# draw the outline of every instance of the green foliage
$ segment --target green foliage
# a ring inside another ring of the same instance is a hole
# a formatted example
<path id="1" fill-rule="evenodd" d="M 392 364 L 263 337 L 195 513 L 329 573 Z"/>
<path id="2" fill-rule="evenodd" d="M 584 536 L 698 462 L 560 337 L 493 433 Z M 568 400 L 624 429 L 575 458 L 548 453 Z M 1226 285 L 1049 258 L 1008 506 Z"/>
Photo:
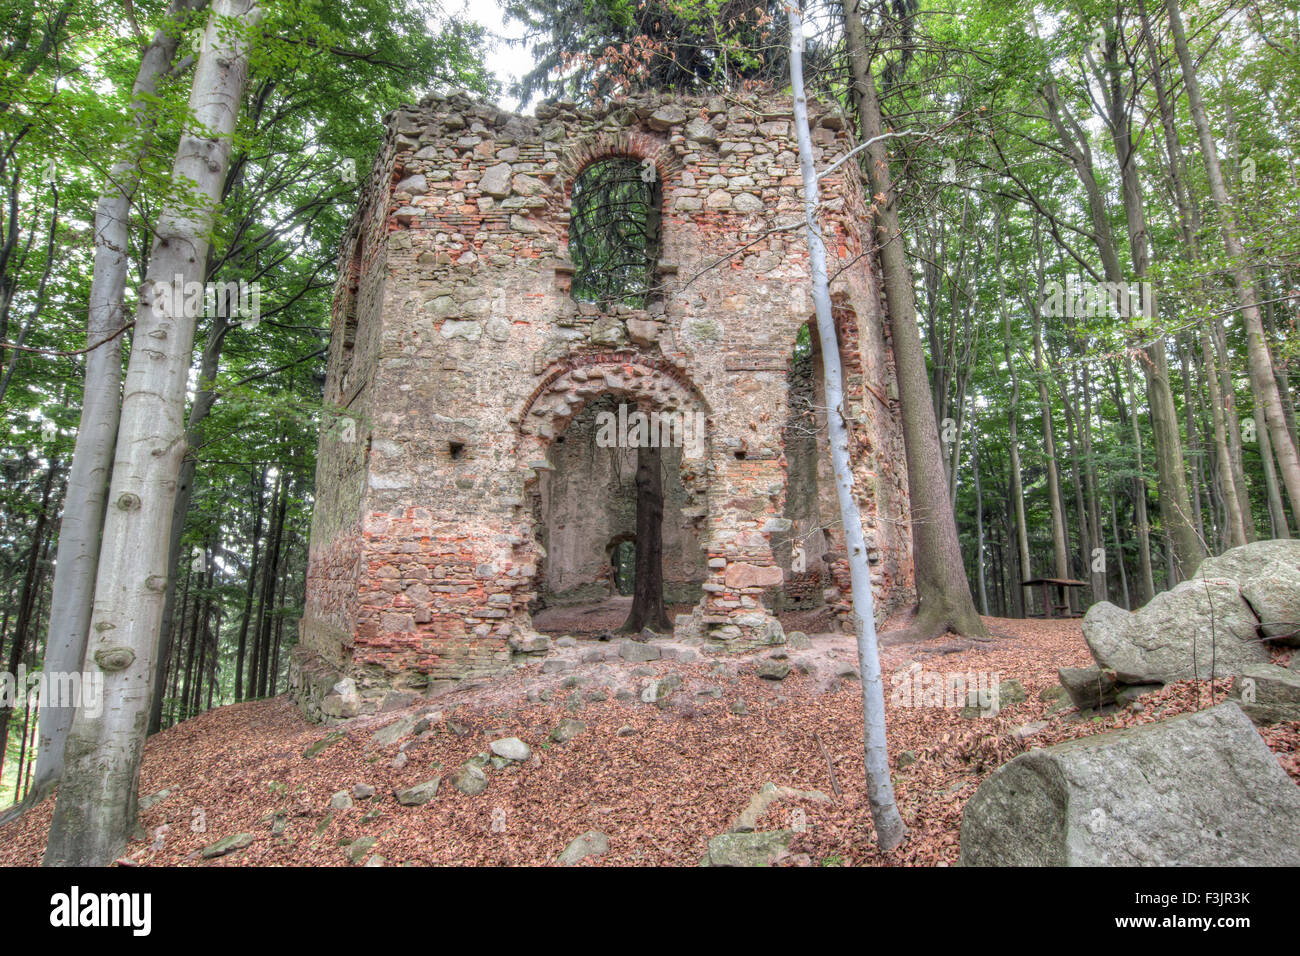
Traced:
<path id="1" fill-rule="evenodd" d="M 631 158 L 616 157 L 592 162 L 576 180 L 572 193 L 569 252 L 574 264 L 573 296 L 584 301 L 644 306 L 655 274 L 654 269 L 658 256 L 659 188 L 654 168 Z"/>

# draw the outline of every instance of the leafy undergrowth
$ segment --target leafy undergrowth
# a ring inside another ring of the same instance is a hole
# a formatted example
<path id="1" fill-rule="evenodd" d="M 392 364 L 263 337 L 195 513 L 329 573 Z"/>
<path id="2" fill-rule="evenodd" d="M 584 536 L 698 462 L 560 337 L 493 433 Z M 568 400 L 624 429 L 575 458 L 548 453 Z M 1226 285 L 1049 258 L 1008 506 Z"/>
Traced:
<path id="1" fill-rule="evenodd" d="M 813 680 L 795 673 L 780 683 L 758 679 L 747 666 L 733 682 L 722 681 L 722 697 L 669 708 L 612 700 L 585 704 L 577 714 L 564 708 L 561 694 L 551 703 L 528 704 L 496 687 L 488 694 L 461 693 L 426 704 L 419 712 L 440 709 L 470 732 L 461 737 L 443 725 L 426 741 L 409 749 L 405 767 L 391 766 L 398 747 L 375 748 L 370 735 L 388 717 L 355 722 L 310 759 L 303 752 L 332 732 L 306 723 L 284 698 L 220 708 L 172 728 L 148 742 L 142 773 L 141 794 L 171 789 L 170 796 L 140 814 L 144 838 L 130 844 L 125 858 L 138 865 L 351 865 L 345 849 L 360 837 L 376 837 L 369 852 L 399 864 L 550 864 L 571 839 L 592 829 L 609 835 L 609 852 L 588 865 L 696 865 L 710 837 L 725 830 L 765 782 L 838 794 L 828 803 L 776 804 L 759 828 L 790 827 L 796 808 L 807 822 L 786 861 L 819 865 L 950 865 L 957 862 L 962 809 L 984 776 L 1025 749 L 1154 720 L 1211 705 L 1209 681 L 1181 682 L 1142 699 L 1143 709 L 1084 719 L 1067 707 L 1049 715 L 1053 701 L 1038 696 L 1057 685 L 1056 668 L 1091 663 L 1077 621 L 989 620 L 992 643 L 886 647 L 882 652 L 888 698 L 893 673 L 915 661 L 931 673 L 981 672 L 1019 681 L 1028 697 L 991 717 L 963 718 L 957 708 L 888 705 L 890 752 L 900 809 L 912 832 L 900 848 L 884 854 L 876 847 L 864 791 L 860 686 L 849 680 L 833 692 L 816 694 Z M 448 785 L 449 774 L 499 736 L 518 736 L 534 749 L 531 761 L 488 773 L 487 792 L 468 797 Z M 52 808 L 49 801 L 0 831 L 0 865 L 38 864 Z M 1290 774 L 1300 782 L 1300 723 L 1266 728 L 1262 735 Z M 422 807 L 400 807 L 391 794 L 437 775 L 444 777 L 437 797 Z M 201 849 L 237 832 L 252 834 L 251 845 L 218 859 L 202 860 Z M 377 795 L 348 809 L 330 810 L 330 795 L 360 783 L 373 785 Z M 564 745 L 547 742 L 547 734 L 567 715 L 583 720 L 588 729 Z M 657 666 L 717 683 L 706 662 Z M 1012 731 L 1040 719 L 1049 724 L 1022 744 Z M 1218 681 L 1212 696 L 1221 701 L 1231 682 Z M 742 697 L 749 713 L 737 716 L 730 707 Z M 283 818 L 283 833 L 273 833 L 275 816 Z M 527 674 L 508 678 L 524 688 Z"/>

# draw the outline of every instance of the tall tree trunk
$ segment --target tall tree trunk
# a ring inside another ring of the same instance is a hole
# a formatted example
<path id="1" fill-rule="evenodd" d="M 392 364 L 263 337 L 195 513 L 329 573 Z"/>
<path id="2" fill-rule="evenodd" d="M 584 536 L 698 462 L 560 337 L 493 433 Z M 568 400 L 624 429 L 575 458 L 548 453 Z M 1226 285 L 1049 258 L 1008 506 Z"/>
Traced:
<path id="1" fill-rule="evenodd" d="M 986 637 L 985 628 L 976 611 L 962 561 L 954 516 L 950 506 L 923 348 L 917 324 L 913 279 L 904 246 L 885 139 L 881 139 L 883 121 L 871 64 L 860 0 L 841 0 L 852 83 L 851 92 L 867 154 L 866 166 L 872 195 L 882 197 L 883 206 L 876 207 L 879 254 L 888 311 L 904 438 L 913 538 L 913 553 L 919 609 L 911 634 L 920 639 L 938 636 L 949 630 L 967 636 Z"/>
<path id="2" fill-rule="evenodd" d="M 1118 517 L 1114 484 L 1110 484 L 1109 493 L 1110 514 L 1122 596 L 1125 609 L 1132 610 L 1123 544 Z"/>
<path id="3" fill-rule="evenodd" d="M 1217 481 L 1225 511 L 1228 547 L 1235 547 L 1247 543 L 1246 532 L 1229 451 L 1225 414 L 1218 372 L 1208 330 L 1204 330 L 1200 337 L 1205 382 L 1208 392 L 1216 455 L 1218 459 Z"/>
<path id="4" fill-rule="evenodd" d="M 203 442 L 203 425 L 216 399 L 214 383 L 218 369 L 223 340 L 230 327 L 228 317 L 220 313 L 210 319 L 211 324 L 199 371 L 199 386 L 190 410 L 187 426 L 186 445 L 190 451 L 182 464 L 170 526 L 168 568 L 173 569 L 168 578 L 155 672 L 155 690 L 152 700 L 148 733 L 152 734 L 161 729 L 163 695 L 158 691 L 164 686 L 172 648 L 172 616 L 176 595 L 176 577 L 174 570 L 180 561 L 184 530 L 192 499 L 197 465 L 196 452 Z"/>
<path id="5" fill-rule="evenodd" d="M 248 632 L 251 618 L 258 567 L 259 547 L 264 518 L 266 468 L 253 472 L 257 485 L 256 503 L 252 539 L 252 546 L 245 595 L 245 601 L 238 635 L 235 680 L 235 702 L 241 702 L 244 697 L 244 670 Z"/>
<path id="6" fill-rule="evenodd" d="M 123 334 L 117 334 L 125 322 L 123 299 L 128 262 L 130 206 L 141 177 L 141 165 L 156 121 L 150 101 L 173 62 L 182 34 L 173 24 L 178 15 L 203 8 L 209 0 L 171 0 L 165 19 L 143 54 L 132 92 L 131 121 L 139 140 L 108 173 L 108 190 L 98 201 L 93 229 L 94 257 L 87 321 L 87 344 L 104 343 L 87 352 L 81 414 L 68 481 L 60 528 L 43 669 L 48 673 L 75 673 L 82 669 L 92 610 L 100 541 L 120 411 Z M 33 805 L 46 797 L 62 776 L 66 740 L 76 709 L 50 701 L 39 710 L 38 745 L 33 782 L 26 804 Z"/>
<path id="7" fill-rule="evenodd" d="M 1022 582 L 1031 576 L 1028 538 L 1018 432 L 1020 411 L 1020 381 L 1012 350 L 1010 318 L 1001 267 L 1001 230 L 1003 219 L 1000 213 L 997 220 L 997 239 L 995 251 L 995 271 L 998 277 L 998 300 L 1001 313 L 1004 341 L 1004 358 L 1010 374 L 1012 388 L 1008 412 L 1008 443 L 1010 463 L 1010 498 L 1013 509 L 1018 561 L 1018 576 L 1014 586 L 1019 597 L 1021 615 L 1028 618 L 1032 607 L 1032 588 L 1022 586 Z"/>
<path id="8" fill-rule="evenodd" d="M 263 603 L 264 611 L 261 620 L 261 636 L 259 640 L 259 655 L 257 693 L 260 698 L 268 696 L 268 674 L 270 662 L 270 651 L 275 612 L 275 591 L 280 571 L 281 553 L 291 481 L 287 474 L 282 484 L 275 520 L 275 528 L 266 562 L 268 573 Z M 660 590 L 662 608 L 662 579 Z"/>
<path id="9" fill-rule="evenodd" d="M 1030 303 L 1034 324 L 1034 358 L 1044 442 L 1043 455 L 1047 473 L 1053 548 L 1054 576 L 1060 579 L 1068 579 L 1070 573 L 1058 463 L 1044 355 L 1041 314 L 1038 308 L 1038 299 Z M 1050 608 L 1044 608 L 1044 614 L 1050 614 Z"/>
<path id="10" fill-rule="evenodd" d="M 1190 578 L 1206 553 L 1195 527 L 1175 402 L 1172 392 L 1165 341 L 1162 336 L 1143 348 L 1143 363 L 1153 430 L 1162 525 L 1171 545 L 1178 578 Z M 1131 100 L 1121 80 L 1114 33 L 1106 41 L 1108 118 L 1121 181 L 1121 192 L 1135 280 L 1145 283 L 1150 259 L 1149 236 L 1131 128 Z M 1112 250 L 1105 260 L 1107 282 L 1123 283 L 1108 224 L 1097 232 L 1098 245 Z M 1159 311 L 1154 292 L 1140 300 L 1151 303 L 1148 321 L 1159 323 Z M 1086 178 L 1094 179 L 1092 168 L 1087 169 Z"/>
<path id="11" fill-rule="evenodd" d="M 1143 455 L 1143 446 L 1136 402 L 1136 393 L 1132 383 L 1132 363 L 1126 360 L 1125 364 L 1129 399 L 1130 420 L 1133 433 L 1137 475 L 1133 478 L 1133 500 L 1135 512 L 1137 541 L 1139 545 L 1139 575 L 1136 585 L 1137 594 L 1136 603 L 1139 607 L 1144 606 L 1154 597 L 1155 591 L 1150 545 L 1150 528 L 1147 504 L 1147 488 Z"/>
<path id="12" fill-rule="evenodd" d="M 249 35 L 262 14 L 255 0 L 214 0 L 188 104 L 192 119 L 178 145 L 172 180 L 185 194 L 185 204 L 168 201 L 161 212 L 142 294 L 127 377 L 101 553 L 111 559 L 99 563 L 86 664 L 102 672 L 104 697 L 114 703 L 92 718 L 84 708 L 77 713 L 65 750 L 66 778 L 60 788 L 45 854 L 46 865 L 106 865 L 122 851 L 136 822 L 138 774 L 147 725 L 166 579 L 170 524 L 176 484 L 185 452 L 184 414 L 195 327 L 194 317 L 176 309 L 174 282 L 200 282 L 247 76 Z"/>
<path id="13" fill-rule="evenodd" d="M 15 676 L 27 650 L 27 641 L 35 623 L 34 612 L 37 605 L 37 596 L 41 581 L 41 559 L 45 548 L 50 506 L 55 475 L 58 470 L 58 462 L 50 461 L 42 486 L 41 502 L 33 527 L 30 547 L 19 595 L 18 611 L 9 652 L 8 673 Z M 0 774 L 3 770 L 12 707 L 0 707 Z"/>
<path id="14" fill-rule="evenodd" d="M 977 584 L 980 606 L 980 613 L 985 616 L 989 616 L 989 610 L 985 566 L 985 541 L 983 517 L 983 499 L 980 470 L 978 433 L 972 420 L 972 440 L 971 447 L 973 479 L 976 502 L 976 566 Z"/>
<path id="15" fill-rule="evenodd" d="M 1290 539 L 1290 532 L 1286 513 L 1282 500 L 1275 469 L 1273 451 L 1268 429 L 1263 427 L 1257 431 L 1262 466 L 1269 509 L 1271 529 L 1273 538 Z"/>
<path id="16" fill-rule="evenodd" d="M 1262 408 L 1273 448 L 1290 504 L 1292 518 L 1300 525 L 1300 457 L 1287 425 L 1273 365 L 1262 322 L 1255 285 L 1246 257 L 1235 215 L 1227 191 L 1210 126 L 1203 103 L 1196 69 L 1186 39 L 1179 0 L 1168 0 L 1167 8 L 1176 51 L 1182 70 L 1189 108 L 1197 130 L 1211 195 L 1219 217 L 1222 236 L 1232 278 L 1232 285 L 1242 317 L 1247 345 L 1249 376 L 1258 407 Z"/>
<path id="17" fill-rule="evenodd" d="M 637 633 L 647 627 L 656 632 L 665 632 L 671 629 L 664 606 L 662 556 L 662 522 L 664 505 L 660 449 L 643 441 L 637 451 L 636 490 L 636 529 L 633 605 L 621 630 Z"/>
<path id="18" fill-rule="evenodd" d="M 885 852 L 899 846 L 908 832 L 896 805 L 888 761 L 883 680 L 878 654 L 869 560 L 854 484 L 849 445 L 849 431 L 842 386 L 843 376 L 840 345 L 832 312 L 825 249 L 818 220 L 819 195 L 804 90 L 802 56 L 803 39 L 801 19 L 793 6 L 788 13 L 791 35 L 791 74 L 794 102 L 794 117 L 802 173 L 805 219 L 816 318 L 823 363 L 824 390 L 827 407 L 828 438 L 850 572 L 854 626 L 859 656 L 864 718 L 864 750 L 868 797 L 878 843 Z M 846 0 L 845 17 L 862 27 L 855 0 Z M 934 475 L 939 476 L 937 434 L 933 443 Z M 929 417 L 934 418 L 927 390 L 921 394 Z M 913 318 L 913 332 L 919 350 L 919 338 Z"/>

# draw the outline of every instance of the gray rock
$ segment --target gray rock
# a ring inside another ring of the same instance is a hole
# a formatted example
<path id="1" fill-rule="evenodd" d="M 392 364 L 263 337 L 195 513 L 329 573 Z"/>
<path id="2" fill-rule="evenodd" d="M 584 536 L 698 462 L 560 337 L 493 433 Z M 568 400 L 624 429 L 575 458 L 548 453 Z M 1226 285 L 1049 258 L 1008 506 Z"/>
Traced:
<path id="1" fill-rule="evenodd" d="M 672 104 L 667 104 L 659 108 L 648 118 L 647 123 L 652 129 L 659 131 L 665 131 L 672 126 L 685 123 L 689 116 L 682 107 Z"/>
<path id="2" fill-rule="evenodd" d="M 587 730 L 587 725 L 582 721 L 570 718 L 564 718 L 550 734 L 550 739 L 557 743 L 566 743 Z"/>
<path id="3" fill-rule="evenodd" d="M 961 830 L 961 864 L 969 866 L 1145 865 L 1149 866 L 1300 865 L 1300 793 L 1237 704 L 1228 702 L 1206 710 L 1122 731 L 1092 736 L 1023 754 L 988 776 L 965 806 Z"/>
<path id="4" fill-rule="evenodd" d="M 395 744 L 413 732 L 417 720 L 414 716 L 406 715 L 376 731 L 371 738 L 371 745 L 378 747 L 387 747 Z"/>
<path id="5" fill-rule="evenodd" d="M 1275 562 L 1281 562 L 1300 566 L 1300 539 L 1272 539 L 1255 542 L 1228 550 L 1221 555 L 1208 557 L 1202 561 L 1195 574 L 1194 578 L 1225 578 L 1240 582 L 1252 577 L 1262 566 Z"/>
<path id="6" fill-rule="evenodd" d="M 1038 734 L 1049 726 L 1048 721 L 1034 721 L 1022 725 L 1016 728 L 1012 732 L 1012 736 L 1017 740 L 1024 741 Z"/>
<path id="7" fill-rule="evenodd" d="M 999 708 L 1005 707 L 1026 701 L 1028 697 L 1027 693 L 1021 684 L 1015 680 L 1007 680 L 1000 683 L 997 689 L 997 699 Z"/>
<path id="8" fill-rule="evenodd" d="M 791 668 L 787 662 L 773 659 L 766 659 L 759 663 L 756 670 L 757 676 L 764 679 L 775 681 L 782 681 L 790 674 Z"/>
<path id="9" fill-rule="evenodd" d="M 416 174 L 400 181 L 393 188 L 394 192 L 406 192 L 413 196 L 418 195 L 422 195 L 428 192 L 428 185 L 426 177 L 422 174 Z"/>
<path id="10" fill-rule="evenodd" d="M 507 760 L 519 762 L 528 760 L 532 753 L 528 745 L 516 737 L 509 737 L 493 741 L 490 745 L 491 751 L 497 756 Z"/>
<path id="11" fill-rule="evenodd" d="M 1260 622 L 1260 636 L 1275 638 L 1274 643 L 1285 646 L 1300 646 L 1300 569 L 1295 562 L 1271 561 L 1251 575 L 1238 581 L 1242 597 L 1251 607 Z"/>
<path id="12" fill-rule="evenodd" d="M 1133 684 L 1170 682 L 1195 677 L 1208 678 L 1213 660 L 1215 676 L 1238 675 L 1247 664 L 1267 662 L 1268 650 L 1257 640 L 1255 616 L 1241 596 L 1236 583 L 1228 579 L 1198 578 L 1183 582 L 1157 596 L 1139 611 L 1130 614 L 1105 601 L 1092 606 L 1083 620 L 1083 634 L 1099 666 L 1113 670 L 1120 682 Z"/>
<path id="13" fill-rule="evenodd" d="M 1234 683 L 1233 698 L 1238 701 L 1243 711 L 1257 724 L 1291 721 L 1300 721 L 1300 671 L 1294 668 L 1286 669 L 1268 664 L 1248 666 Z"/>
<path id="14" fill-rule="evenodd" d="M 487 777 L 481 769 L 470 764 L 466 763 L 453 773 L 450 779 L 453 786 L 462 793 L 471 796 L 480 794 L 486 790 L 488 786 Z"/>
<path id="15" fill-rule="evenodd" d="M 340 791 L 332 795 L 329 805 L 331 809 L 350 809 L 353 805 L 353 801 L 351 795 L 346 791 Z"/>
<path id="16" fill-rule="evenodd" d="M 763 785 L 730 827 L 730 833 L 745 833 L 753 831 L 773 804 L 805 799 L 828 804 L 831 798 L 819 791 L 804 791 L 789 787 L 781 786 L 768 782 Z"/>
<path id="17" fill-rule="evenodd" d="M 629 640 L 620 644 L 619 655 L 623 660 L 633 663 L 642 663 L 659 660 L 662 654 L 658 647 Z"/>
<path id="18" fill-rule="evenodd" d="M 479 187 L 482 192 L 495 198 L 503 198 L 509 195 L 511 189 L 512 167 L 508 164 L 499 164 L 484 171 L 479 183 Z"/>
<path id="19" fill-rule="evenodd" d="M 207 859 L 217 858 L 247 847 L 255 841 L 252 833 L 238 833 L 223 838 L 204 848 L 201 852 L 202 858 Z"/>
<path id="20" fill-rule="evenodd" d="M 640 696 L 641 702 L 657 704 L 665 701 L 682 686 L 682 678 L 675 674 L 669 674 L 662 678 L 649 682 L 643 689 Z"/>
<path id="21" fill-rule="evenodd" d="M 1095 708 L 1115 701 L 1118 686 L 1113 673 L 1103 670 L 1098 666 L 1086 668 L 1059 668 L 1058 675 L 1061 685 L 1068 694 L 1072 703 L 1079 709 Z"/>
<path id="22" fill-rule="evenodd" d="M 686 138 L 703 144 L 716 146 L 719 141 L 716 129 L 705 118 L 697 117 L 689 122 L 684 130 Z"/>
<path id="23" fill-rule="evenodd" d="M 438 791 L 441 778 L 437 776 L 430 780 L 396 792 L 395 796 L 399 804 L 406 806 L 416 806 L 425 804 L 434 798 Z"/>
<path id="24" fill-rule="evenodd" d="M 725 833 L 714 837 L 709 841 L 707 854 L 701 865 L 717 867 L 760 867 L 770 865 L 778 854 L 787 848 L 794 835 L 790 830 L 744 833 Z"/>
<path id="25" fill-rule="evenodd" d="M 138 810 L 142 813 L 166 800 L 173 792 L 171 788 L 167 788 L 150 795 L 140 798 L 138 804 Z"/>
<path id="26" fill-rule="evenodd" d="M 583 834 L 570 842 L 560 854 L 557 861 L 560 866 L 572 866 L 584 859 L 591 857 L 598 857 L 607 853 L 609 849 L 608 837 L 603 833 L 593 830 Z"/>
<path id="27" fill-rule="evenodd" d="M 350 843 L 346 850 L 346 854 L 349 861 L 355 865 L 362 861 L 376 842 L 378 838 L 374 836 L 363 836 Z"/>

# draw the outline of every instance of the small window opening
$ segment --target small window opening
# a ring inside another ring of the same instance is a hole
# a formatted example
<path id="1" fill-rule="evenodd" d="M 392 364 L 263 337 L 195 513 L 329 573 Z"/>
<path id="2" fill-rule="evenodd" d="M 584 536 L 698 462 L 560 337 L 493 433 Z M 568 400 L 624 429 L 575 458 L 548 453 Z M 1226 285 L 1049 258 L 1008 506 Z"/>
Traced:
<path id="1" fill-rule="evenodd" d="M 654 163 L 628 157 L 613 157 L 593 162 L 580 174 L 573 187 L 570 226 L 570 255 L 575 267 L 572 289 L 573 298 L 604 305 L 619 304 L 642 309 L 650 302 L 659 252 L 661 188 Z"/>
<path id="2" fill-rule="evenodd" d="M 634 538 L 629 538 L 616 544 L 612 551 L 611 559 L 615 588 L 619 595 L 628 596 L 634 594 L 635 580 L 635 568 L 636 546 Z"/>

